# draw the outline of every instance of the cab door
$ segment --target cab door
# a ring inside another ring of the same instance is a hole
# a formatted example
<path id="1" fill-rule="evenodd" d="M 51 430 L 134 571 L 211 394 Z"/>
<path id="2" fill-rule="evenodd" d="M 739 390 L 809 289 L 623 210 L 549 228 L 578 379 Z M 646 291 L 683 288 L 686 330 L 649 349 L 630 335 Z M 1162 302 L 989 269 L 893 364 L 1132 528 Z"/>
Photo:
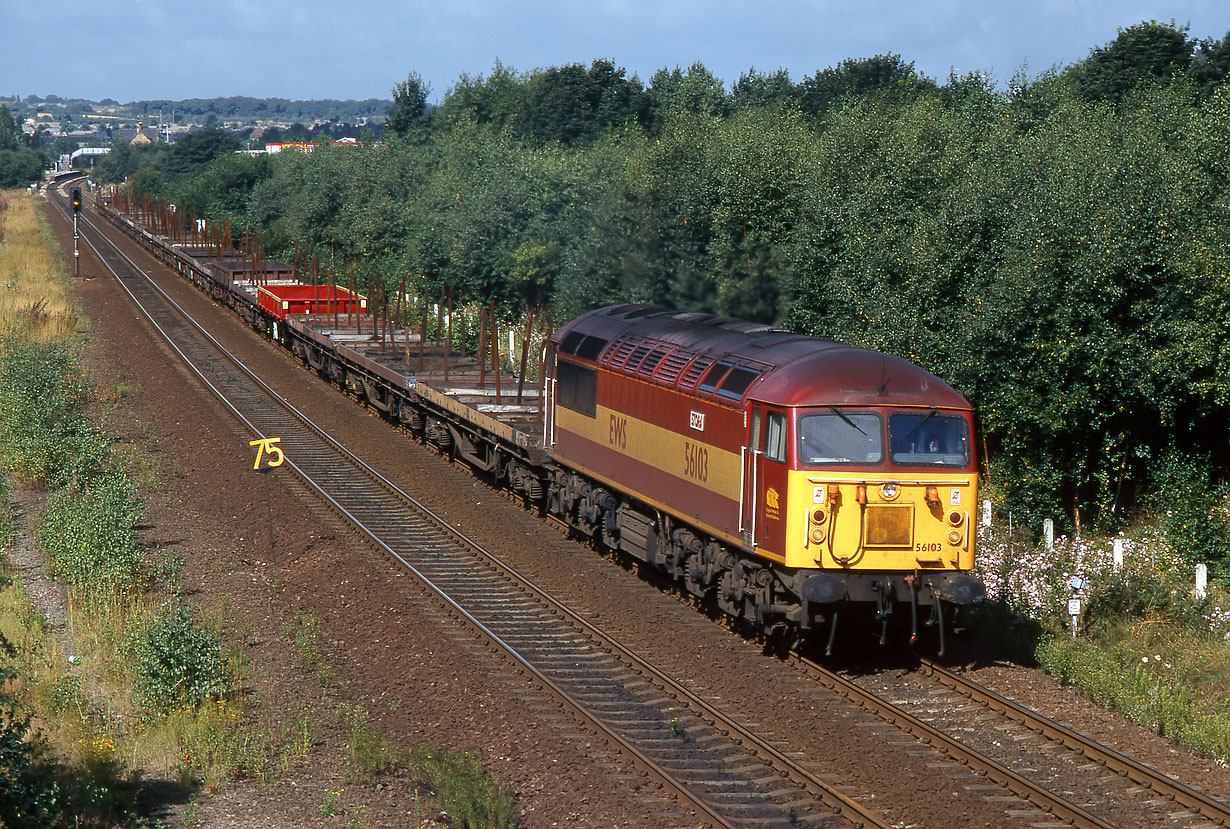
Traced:
<path id="1" fill-rule="evenodd" d="M 752 406 L 747 419 L 745 445 L 742 451 L 740 506 L 740 519 L 739 526 L 745 551 L 752 552 L 756 545 L 756 526 L 758 494 L 759 457 L 761 453 L 761 434 L 762 412 L 760 406 Z"/>
<path id="2" fill-rule="evenodd" d="M 782 555 L 785 551 L 789 457 L 789 417 L 786 411 L 766 407 L 762 429 L 763 435 L 761 450 L 756 459 L 757 507 L 756 516 L 755 543 L 761 552 Z"/>

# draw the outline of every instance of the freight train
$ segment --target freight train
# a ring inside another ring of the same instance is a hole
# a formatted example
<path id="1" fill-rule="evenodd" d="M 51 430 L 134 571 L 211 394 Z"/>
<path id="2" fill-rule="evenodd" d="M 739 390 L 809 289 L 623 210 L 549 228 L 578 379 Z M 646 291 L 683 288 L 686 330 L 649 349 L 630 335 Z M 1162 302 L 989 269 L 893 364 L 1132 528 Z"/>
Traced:
<path id="1" fill-rule="evenodd" d="M 890 355 L 727 317 L 646 305 L 613 306 L 592 311 L 555 330 L 542 350 L 542 383 L 527 390 L 518 378 L 476 370 L 479 365 L 386 319 L 381 327 L 365 297 L 344 289 L 305 285 L 266 265 L 259 274 L 228 251 L 205 252 L 151 231 L 129 215 L 100 202 L 99 213 L 316 371 L 454 460 L 459 460 L 604 551 L 626 556 L 662 575 L 687 594 L 770 637 L 833 646 L 840 618 L 874 619 L 883 642 L 891 619 L 901 619 L 913 643 L 923 626 L 936 630 L 941 653 L 946 634 L 985 593 L 973 572 L 978 481 L 973 408 L 957 391 L 916 365 Z"/>

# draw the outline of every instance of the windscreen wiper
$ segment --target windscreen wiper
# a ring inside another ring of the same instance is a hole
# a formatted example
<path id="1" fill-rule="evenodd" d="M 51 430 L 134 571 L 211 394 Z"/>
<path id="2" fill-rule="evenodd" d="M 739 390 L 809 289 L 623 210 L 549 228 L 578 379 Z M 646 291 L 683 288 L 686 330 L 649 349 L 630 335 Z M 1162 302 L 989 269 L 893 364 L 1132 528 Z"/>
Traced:
<path id="1" fill-rule="evenodd" d="M 835 407 L 830 407 L 830 410 L 850 426 L 865 436 L 868 436 L 866 432 L 855 423 L 854 421 L 841 411 Z"/>
<path id="2" fill-rule="evenodd" d="M 902 439 L 903 441 L 907 440 L 916 432 L 932 417 L 937 413 L 937 407 L 931 407 L 929 413 L 916 424 Z"/>

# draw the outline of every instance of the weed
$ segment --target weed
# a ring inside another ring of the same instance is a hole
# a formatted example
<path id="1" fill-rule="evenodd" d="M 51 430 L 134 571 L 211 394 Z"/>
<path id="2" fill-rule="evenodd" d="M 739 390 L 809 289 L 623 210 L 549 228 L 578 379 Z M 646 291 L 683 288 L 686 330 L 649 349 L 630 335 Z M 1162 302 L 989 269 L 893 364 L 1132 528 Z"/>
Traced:
<path id="1" fill-rule="evenodd" d="M 515 799 L 510 787 L 487 776 L 482 770 L 481 755 L 476 752 L 457 753 L 432 747 L 424 743 L 417 746 L 406 761 L 417 778 L 425 782 L 436 795 L 453 824 L 461 826 L 516 827 Z"/>
<path id="2" fill-rule="evenodd" d="M 398 767 L 398 760 L 394 753 L 390 751 L 386 738 L 372 729 L 368 711 L 360 705 L 343 704 L 340 709 L 343 718 L 348 724 L 349 757 L 348 762 L 348 777 L 352 780 L 367 780 Z"/>
<path id="3" fill-rule="evenodd" d="M 304 709 L 289 726 L 284 728 L 282 734 L 284 742 L 279 764 L 280 769 L 284 772 L 309 755 L 316 739 L 316 730 L 312 714 Z"/>
<path id="4" fill-rule="evenodd" d="M 326 789 L 321 802 L 317 809 L 318 814 L 323 818 L 333 818 L 338 814 L 341 807 L 341 794 L 342 790 L 335 791 Z"/>

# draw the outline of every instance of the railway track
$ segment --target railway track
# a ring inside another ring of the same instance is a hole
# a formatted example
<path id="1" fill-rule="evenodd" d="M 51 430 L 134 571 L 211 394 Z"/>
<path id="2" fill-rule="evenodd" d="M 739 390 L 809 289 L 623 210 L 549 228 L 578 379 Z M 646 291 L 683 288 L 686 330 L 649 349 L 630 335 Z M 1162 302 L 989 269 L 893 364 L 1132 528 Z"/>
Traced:
<path id="1" fill-rule="evenodd" d="M 487 638 L 519 672 L 529 675 L 541 688 L 678 798 L 682 806 L 713 826 L 830 825 L 889 826 L 887 822 L 818 777 L 736 721 L 589 624 L 363 462 L 278 395 L 192 319 L 92 222 L 83 220 L 83 238 L 184 363 L 258 439 L 278 438 L 288 468 L 372 542 L 415 576 L 437 604 Z"/>
<path id="2" fill-rule="evenodd" d="M 889 724 L 949 758 L 956 767 L 989 782 L 983 788 L 987 796 L 1003 800 L 1000 790 L 1007 790 L 1018 802 L 1005 804 L 1008 816 L 1026 819 L 1032 826 L 1116 827 L 1129 826 L 1230 827 L 1230 807 L 1046 717 L 1016 703 L 928 659 L 920 657 L 918 669 L 908 678 L 927 677 L 953 694 L 938 698 L 932 689 L 907 688 L 901 683 L 864 678 L 855 681 L 795 653 L 789 660 L 808 677 L 851 702 L 879 722 Z M 997 758 L 971 745 L 974 733 L 999 735 L 991 744 L 1011 744 L 1012 750 Z M 878 681 L 883 687 L 875 692 L 866 687 Z M 1036 745 L 1024 746 L 1035 737 L 1045 738 Z M 1069 775 L 1046 770 L 1069 768 Z"/>
<path id="3" fill-rule="evenodd" d="M 926 658 L 921 658 L 918 673 L 930 677 L 959 695 L 963 701 L 977 705 L 1032 734 L 1044 738 L 1051 749 L 1067 750 L 1077 757 L 1073 764 L 1085 769 L 1092 776 L 1099 773 L 1126 782 L 1129 796 L 1138 801 L 1141 815 L 1152 815 L 1152 819 L 1163 820 L 1169 825 L 1230 826 L 1230 806 L 1191 788 L 1133 759 L 970 680 Z"/>

